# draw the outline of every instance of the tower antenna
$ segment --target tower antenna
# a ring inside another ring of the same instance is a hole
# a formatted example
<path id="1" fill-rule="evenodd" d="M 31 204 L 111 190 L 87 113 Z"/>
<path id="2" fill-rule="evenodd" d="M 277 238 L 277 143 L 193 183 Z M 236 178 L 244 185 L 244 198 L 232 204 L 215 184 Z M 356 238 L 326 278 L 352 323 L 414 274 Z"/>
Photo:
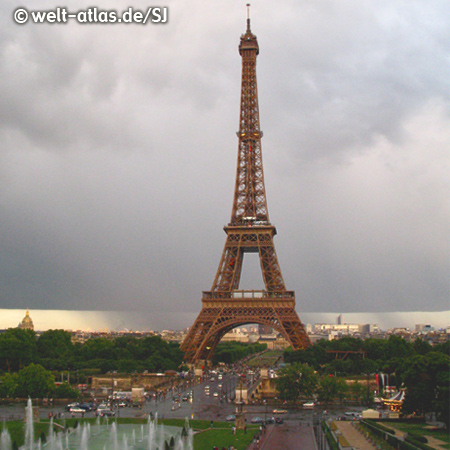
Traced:
<path id="1" fill-rule="evenodd" d="M 250 32 L 250 3 L 246 4 L 247 8 L 247 31 Z"/>

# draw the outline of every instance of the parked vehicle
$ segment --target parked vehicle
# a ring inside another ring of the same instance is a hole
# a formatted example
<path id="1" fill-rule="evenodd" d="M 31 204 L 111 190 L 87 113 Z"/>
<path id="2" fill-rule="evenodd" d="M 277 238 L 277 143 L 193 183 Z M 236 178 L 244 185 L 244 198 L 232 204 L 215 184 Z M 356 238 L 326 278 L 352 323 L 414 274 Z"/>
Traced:
<path id="1" fill-rule="evenodd" d="M 274 409 L 273 412 L 275 414 L 287 414 L 288 411 L 284 409 Z"/>
<path id="2" fill-rule="evenodd" d="M 356 420 L 360 420 L 361 418 L 361 414 L 357 412 L 346 412 L 345 411 L 344 416 L 339 417 L 339 420 L 345 420 L 349 421 Z"/>
<path id="3" fill-rule="evenodd" d="M 251 423 L 253 423 L 258 424 L 263 423 L 263 419 L 260 417 L 254 417 L 251 419 Z"/>
<path id="4" fill-rule="evenodd" d="M 234 421 L 235 419 L 235 415 L 229 415 L 226 417 L 226 421 Z"/>
<path id="5" fill-rule="evenodd" d="M 101 417 L 108 416 L 115 416 L 115 412 L 109 409 L 100 409 L 100 408 L 96 410 L 96 415 Z"/>
<path id="6" fill-rule="evenodd" d="M 70 413 L 72 414 L 79 413 L 83 414 L 87 411 L 86 410 L 77 406 L 75 407 L 71 407 L 69 410 Z"/>
<path id="7" fill-rule="evenodd" d="M 79 405 L 79 403 L 77 402 L 73 402 L 75 403 L 71 403 L 65 406 L 65 410 L 67 411 L 71 411 L 69 410 L 74 407 L 78 407 Z"/>
<path id="8" fill-rule="evenodd" d="M 93 403 L 83 403 L 78 406 L 86 411 L 91 411 L 95 409 L 95 407 Z"/>

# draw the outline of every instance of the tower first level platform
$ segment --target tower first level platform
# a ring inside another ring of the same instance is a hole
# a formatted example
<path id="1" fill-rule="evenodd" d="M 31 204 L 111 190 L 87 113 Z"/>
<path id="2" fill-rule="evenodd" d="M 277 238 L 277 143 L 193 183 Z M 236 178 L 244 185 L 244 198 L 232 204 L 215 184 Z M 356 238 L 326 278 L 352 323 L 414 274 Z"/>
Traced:
<path id="1" fill-rule="evenodd" d="M 271 292 L 265 291 L 236 290 L 232 291 L 203 291 L 202 310 L 183 343 L 182 348 L 185 352 L 186 361 L 193 362 L 200 360 L 211 360 L 216 347 L 224 335 L 234 328 L 251 323 L 263 324 L 271 327 L 281 333 L 294 349 L 301 349 L 310 345 L 309 339 L 295 310 L 295 296 L 293 291 L 281 291 Z"/>

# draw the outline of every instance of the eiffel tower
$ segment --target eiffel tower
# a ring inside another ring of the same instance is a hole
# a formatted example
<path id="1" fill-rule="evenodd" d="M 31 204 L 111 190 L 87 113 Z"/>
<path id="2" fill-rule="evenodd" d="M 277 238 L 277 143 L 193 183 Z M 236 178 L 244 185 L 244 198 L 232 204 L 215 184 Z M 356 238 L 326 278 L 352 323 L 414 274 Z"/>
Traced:
<path id="1" fill-rule="evenodd" d="M 240 39 L 239 52 L 242 58 L 242 79 L 238 139 L 238 159 L 235 189 L 231 220 L 224 228 L 227 238 L 219 265 L 211 290 L 203 292 L 201 312 L 183 342 L 181 348 L 185 353 L 185 360 L 190 363 L 211 360 L 216 347 L 224 335 L 235 327 L 254 323 L 267 325 L 281 333 L 294 349 L 301 349 L 310 345 L 310 341 L 295 310 L 295 292 L 286 290 L 273 241 L 277 229 L 269 222 L 262 163 L 261 140 L 263 134 L 260 129 L 256 71 L 256 58 L 259 53 L 259 48 L 256 36 L 250 31 L 250 17 L 247 17 L 247 29 Z M 258 253 L 265 286 L 265 290 L 239 290 L 239 286 L 245 253 Z"/>

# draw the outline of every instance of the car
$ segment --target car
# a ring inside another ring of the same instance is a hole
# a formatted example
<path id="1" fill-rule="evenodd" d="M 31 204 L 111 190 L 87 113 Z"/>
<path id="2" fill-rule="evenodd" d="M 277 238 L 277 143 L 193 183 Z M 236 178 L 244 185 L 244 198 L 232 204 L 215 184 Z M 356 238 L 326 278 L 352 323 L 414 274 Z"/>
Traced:
<path id="1" fill-rule="evenodd" d="M 315 406 L 315 402 L 311 401 L 303 404 L 303 408 L 308 409 L 313 409 Z"/>
<path id="2" fill-rule="evenodd" d="M 123 402 L 120 402 L 116 405 L 120 408 L 127 407 L 127 405 L 128 407 L 127 402 L 121 401 Z"/>
<path id="3" fill-rule="evenodd" d="M 100 408 L 96 410 L 96 415 L 100 417 L 111 416 L 115 416 L 115 412 L 109 409 L 106 409 Z"/>
<path id="4" fill-rule="evenodd" d="M 284 423 L 284 419 L 280 417 L 278 417 L 275 419 L 275 423 L 278 424 L 282 424 Z"/>
<path id="5" fill-rule="evenodd" d="M 77 413 L 81 413 L 82 414 L 86 413 L 86 410 L 77 406 L 75 407 L 71 407 L 69 410 L 69 412 L 73 414 Z"/>
<path id="6" fill-rule="evenodd" d="M 273 412 L 275 414 L 287 414 L 288 411 L 284 409 L 274 409 Z"/>
<path id="7" fill-rule="evenodd" d="M 187 402 L 189 399 L 189 397 L 187 396 L 183 396 L 182 399 L 183 402 Z"/>
<path id="8" fill-rule="evenodd" d="M 69 410 L 74 407 L 78 407 L 79 405 L 79 403 L 77 402 L 73 402 L 75 403 L 71 403 L 65 406 L 65 410 L 67 411 L 71 411 Z"/>
<path id="9" fill-rule="evenodd" d="M 222 384 L 220 384 L 222 383 L 218 384 L 218 388 L 221 389 L 222 388 Z"/>
<path id="10" fill-rule="evenodd" d="M 254 417 L 251 419 L 251 423 L 258 424 L 263 423 L 263 419 L 260 417 Z"/>
<path id="11" fill-rule="evenodd" d="M 358 420 L 362 417 L 360 413 L 356 412 L 345 412 L 344 414 L 344 418 L 339 420 Z"/>
<path id="12" fill-rule="evenodd" d="M 235 415 L 229 415 L 226 417 L 226 421 L 234 421 L 235 419 Z"/>
<path id="13" fill-rule="evenodd" d="M 86 410 L 84 411 L 90 411 L 94 409 L 94 408 L 93 404 L 83 403 L 85 404 L 81 404 L 80 403 L 79 408 Z"/>
<path id="14" fill-rule="evenodd" d="M 275 418 L 271 417 L 273 418 L 269 418 L 265 420 L 265 423 L 268 424 L 274 424 L 275 422 Z"/>
<path id="15" fill-rule="evenodd" d="M 213 394 L 214 397 L 218 397 L 218 393 L 216 390 Z"/>

